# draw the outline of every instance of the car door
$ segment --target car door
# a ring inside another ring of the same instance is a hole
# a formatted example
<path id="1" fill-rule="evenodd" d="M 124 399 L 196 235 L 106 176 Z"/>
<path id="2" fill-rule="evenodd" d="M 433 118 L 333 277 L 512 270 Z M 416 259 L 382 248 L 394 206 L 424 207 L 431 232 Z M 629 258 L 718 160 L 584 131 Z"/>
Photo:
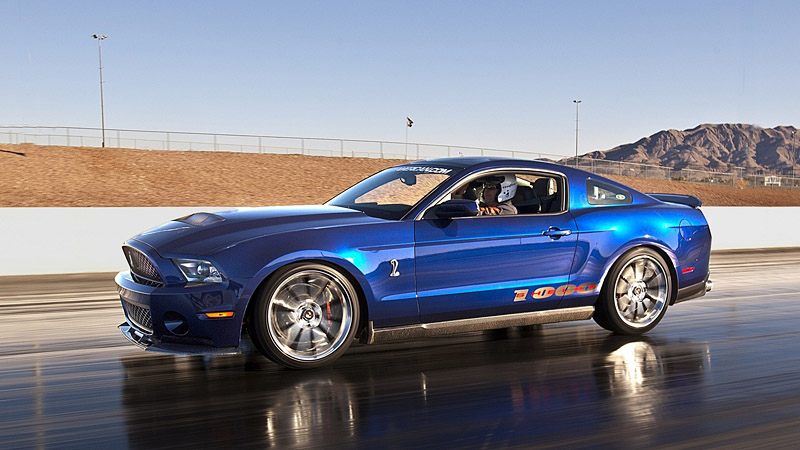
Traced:
<path id="1" fill-rule="evenodd" d="M 463 217 L 452 219 L 422 219 L 415 222 L 415 249 L 417 293 L 422 322 L 429 322 L 554 308 L 563 293 L 557 288 L 568 284 L 570 268 L 573 260 L 577 239 L 575 222 L 563 205 L 567 205 L 564 178 L 554 176 L 560 187 L 560 208 L 554 208 L 555 212 L 494 216 Z"/>

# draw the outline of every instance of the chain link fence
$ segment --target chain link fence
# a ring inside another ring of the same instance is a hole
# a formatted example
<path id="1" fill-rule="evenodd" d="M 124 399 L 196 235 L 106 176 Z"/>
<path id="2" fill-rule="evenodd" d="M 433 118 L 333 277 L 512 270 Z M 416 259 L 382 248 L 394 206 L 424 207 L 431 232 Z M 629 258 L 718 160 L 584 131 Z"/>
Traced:
<path id="1" fill-rule="evenodd" d="M 105 129 L 105 147 L 171 151 L 220 151 L 249 153 L 294 154 L 309 156 L 354 157 L 410 160 L 462 156 L 495 156 L 526 159 L 559 159 L 564 156 L 517 150 L 402 142 L 342 139 L 211 133 Z M 0 126 L 0 142 L 13 144 L 30 143 L 38 145 L 57 146 L 101 147 L 103 143 L 102 129 L 96 128 L 68 127 L 20 127 Z"/>
<path id="2" fill-rule="evenodd" d="M 279 136 L 114 129 L 105 129 L 105 140 L 101 128 L 24 126 L 0 126 L 0 142 L 11 144 L 29 143 L 46 146 L 102 147 L 105 142 L 105 147 L 171 151 L 219 151 L 270 154 L 293 154 L 310 156 L 353 157 L 410 160 L 463 156 L 493 156 L 526 159 L 541 159 L 558 162 L 571 166 L 576 166 L 575 157 L 529 151 L 403 142 Z M 597 174 L 715 184 L 732 186 L 741 181 L 755 187 L 784 188 L 800 189 L 800 178 L 792 176 L 768 174 L 748 174 L 743 167 L 731 172 L 717 172 L 698 169 L 676 169 L 664 166 L 594 159 L 587 157 L 578 157 L 577 167 Z"/>

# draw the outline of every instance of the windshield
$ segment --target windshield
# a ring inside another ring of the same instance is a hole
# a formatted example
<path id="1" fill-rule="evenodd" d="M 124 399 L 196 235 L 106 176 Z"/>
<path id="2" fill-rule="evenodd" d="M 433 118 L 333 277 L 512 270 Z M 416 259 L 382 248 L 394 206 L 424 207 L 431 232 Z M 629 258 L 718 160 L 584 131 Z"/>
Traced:
<path id="1" fill-rule="evenodd" d="M 395 220 L 399 220 L 404 216 L 421 200 L 430 192 L 450 177 L 456 170 L 450 167 L 413 165 L 389 168 L 362 181 L 335 197 L 325 204 L 344 207 L 361 211 L 373 217 Z"/>

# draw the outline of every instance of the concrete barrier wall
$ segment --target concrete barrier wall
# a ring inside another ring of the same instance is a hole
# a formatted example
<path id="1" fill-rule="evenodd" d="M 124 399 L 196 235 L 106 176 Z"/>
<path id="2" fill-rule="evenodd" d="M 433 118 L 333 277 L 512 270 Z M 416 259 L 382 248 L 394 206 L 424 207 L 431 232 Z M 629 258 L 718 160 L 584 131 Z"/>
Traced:
<path id="1" fill-rule="evenodd" d="M 127 267 L 120 246 L 127 238 L 165 222 L 198 211 L 214 212 L 232 208 L 189 207 L 185 208 L 0 208 L 0 275 L 13 275 L 122 271 Z M 800 222 L 800 207 L 703 207 L 712 230 L 713 240 L 712 248 L 716 250 L 727 249 L 781 247 L 800 247 L 800 233 L 796 231 Z"/>
<path id="2" fill-rule="evenodd" d="M 120 271 L 128 268 L 121 247 L 122 243 L 132 236 L 161 224 L 197 211 L 214 212 L 232 208 L 208 208 L 198 207 L 176 208 L 78 208 L 0 208 L 0 275 L 18 275 Z"/>
<path id="3" fill-rule="evenodd" d="M 759 248 L 784 247 L 800 247 L 800 207 L 703 207 L 702 210 L 708 221 L 712 234 L 712 250 Z"/>

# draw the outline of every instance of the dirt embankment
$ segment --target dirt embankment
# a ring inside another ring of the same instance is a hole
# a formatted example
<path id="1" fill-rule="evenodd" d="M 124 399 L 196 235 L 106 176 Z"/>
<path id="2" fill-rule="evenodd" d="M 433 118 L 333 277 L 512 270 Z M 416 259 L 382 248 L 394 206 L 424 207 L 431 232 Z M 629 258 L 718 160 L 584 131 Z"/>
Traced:
<path id="1" fill-rule="evenodd" d="M 0 207 L 24 207 L 195 206 L 266 206 L 296 204 L 319 204 L 365 177 L 402 161 L 364 158 L 342 158 L 215 152 L 152 151 L 109 148 L 87 148 L 0 144 Z M 800 206 L 800 190 L 789 190 L 718 186 L 657 180 L 620 177 L 611 177 L 641 191 L 688 194 L 700 197 L 706 206 Z"/>

